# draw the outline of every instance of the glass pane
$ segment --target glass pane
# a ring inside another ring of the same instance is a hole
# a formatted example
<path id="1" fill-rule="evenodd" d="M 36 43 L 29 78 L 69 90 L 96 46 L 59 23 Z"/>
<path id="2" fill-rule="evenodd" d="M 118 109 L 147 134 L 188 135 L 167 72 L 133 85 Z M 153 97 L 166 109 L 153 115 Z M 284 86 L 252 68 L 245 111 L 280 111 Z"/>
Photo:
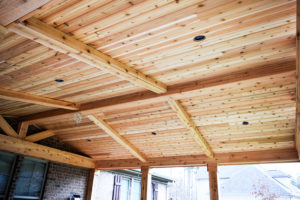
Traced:
<path id="1" fill-rule="evenodd" d="M 121 184 L 120 200 L 129 200 L 129 192 L 130 180 L 126 178 L 122 177 Z"/>
<path id="2" fill-rule="evenodd" d="M 13 165 L 15 157 L 15 155 L 4 153 L 0 152 L 0 196 L 3 195 L 4 195 L 6 187 L 7 187 L 8 182 L 11 170 L 12 170 Z"/>
<path id="3" fill-rule="evenodd" d="M 15 196 L 26 196 L 39 197 L 42 187 L 44 174 L 46 169 L 46 163 L 40 162 L 34 160 L 28 159 L 25 158 L 22 164 L 19 176 L 17 182 L 16 190 L 15 192 Z"/>
<path id="4" fill-rule="evenodd" d="M 132 183 L 132 189 L 131 200 L 140 200 L 141 196 L 141 182 L 137 180 L 134 179 Z"/>

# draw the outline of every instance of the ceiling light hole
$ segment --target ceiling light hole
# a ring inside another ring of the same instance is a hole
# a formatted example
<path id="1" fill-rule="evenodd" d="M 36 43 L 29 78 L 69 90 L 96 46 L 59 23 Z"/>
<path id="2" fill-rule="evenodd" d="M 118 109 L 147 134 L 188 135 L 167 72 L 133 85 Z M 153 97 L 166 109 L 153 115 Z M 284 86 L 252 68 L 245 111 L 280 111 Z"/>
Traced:
<path id="1" fill-rule="evenodd" d="M 247 121 L 243 121 L 242 124 L 244 125 L 248 125 L 250 123 Z"/>
<path id="2" fill-rule="evenodd" d="M 59 82 L 60 83 L 65 81 L 62 79 L 55 79 L 55 82 Z"/>
<path id="3" fill-rule="evenodd" d="M 199 36 L 195 36 L 193 40 L 197 42 L 200 41 L 204 40 L 206 37 L 203 35 L 197 35 Z"/>

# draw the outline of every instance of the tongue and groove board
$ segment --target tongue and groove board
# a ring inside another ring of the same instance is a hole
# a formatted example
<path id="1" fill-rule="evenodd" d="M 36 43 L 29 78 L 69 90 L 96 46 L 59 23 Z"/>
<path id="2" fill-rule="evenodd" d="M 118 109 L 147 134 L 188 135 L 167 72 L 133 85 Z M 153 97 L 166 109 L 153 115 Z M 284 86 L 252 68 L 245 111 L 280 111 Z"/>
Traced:
<path id="1" fill-rule="evenodd" d="M 5 33 L 0 44 L 0 88 L 67 102 L 75 103 L 83 108 L 81 121 L 77 123 L 73 118 L 74 112 L 30 103 L 0 99 L 0 115 L 29 120 L 33 117 L 35 125 L 55 132 L 55 137 L 97 160 L 132 159 L 136 157 L 115 141 L 104 131 L 87 118 L 88 114 L 98 115 L 148 159 L 153 158 L 192 155 L 205 155 L 168 103 L 169 97 L 178 99 L 215 154 L 223 153 L 295 149 L 296 101 L 296 1 L 292 0 L 191 0 L 187 1 L 161 0 L 105 0 L 101 1 L 87 0 L 56 0 L 52 5 L 29 16 L 42 22 L 125 65 L 130 67 L 167 86 L 166 94 L 155 94 L 101 68 L 90 65 L 69 55 L 43 45 L 36 39 L 31 40 L 12 32 Z M 196 35 L 205 35 L 205 40 L 197 42 L 193 40 Z M 41 118 L 48 115 L 52 117 L 45 121 Z M 64 82 L 54 82 L 61 78 Z"/>

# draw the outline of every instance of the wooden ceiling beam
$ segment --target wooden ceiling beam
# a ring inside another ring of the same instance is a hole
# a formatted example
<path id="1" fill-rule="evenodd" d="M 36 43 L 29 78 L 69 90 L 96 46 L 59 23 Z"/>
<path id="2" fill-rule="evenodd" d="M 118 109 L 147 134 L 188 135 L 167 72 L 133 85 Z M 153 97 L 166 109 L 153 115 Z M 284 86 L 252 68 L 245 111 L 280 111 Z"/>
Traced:
<path id="1" fill-rule="evenodd" d="M 295 61 L 291 61 L 289 62 L 279 63 L 270 65 L 260 66 L 259 67 L 245 70 L 241 70 L 237 72 L 219 76 L 212 78 L 195 81 L 188 82 L 171 86 L 168 87 L 168 91 L 163 94 L 156 94 L 150 91 L 142 92 L 135 93 L 87 103 L 80 106 L 80 110 L 81 114 L 86 115 L 102 112 L 106 109 L 111 109 L 125 107 L 133 107 L 137 106 L 146 105 L 167 101 L 170 97 L 176 100 L 183 98 L 181 97 L 190 98 L 200 95 L 199 91 L 204 89 L 217 87 L 221 85 L 230 84 L 238 82 L 242 83 L 249 81 L 255 81 L 270 76 L 279 74 L 288 73 L 295 70 Z M 55 120 L 63 118 L 69 117 L 74 114 L 74 112 L 61 109 L 56 109 L 56 110 L 44 112 L 39 113 L 21 117 L 20 120 L 23 121 L 28 121 L 32 123 L 45 120 Z"/>
<path id="2" fill-rule="evenodd" d="M 142 163 L 142 162 L 136 159 L 110 160 L 102 160 L 96 161 L 96 168 L 105 170 L 106 169 L 134 169 L 142 167 L 140 166 L 161 167 L 171 167 L 204 166 L 209 162 L 216 162 L 220 165 L 227 165 L 250 164 L 272 163 L 295 162 L 299 162 L 297 153 L 296 149 L 273 149 L 275 150 L 254 151 L 246 152 L 224 153 L 216 153 L 214 158 L 210 158 L 205 155 L 193 155 L 179 156 L 169 157 L 149 158 L 146 163 Z"/>
<path id="3" fill-rule="evenodd" d="M 213 158 L 214 156 L 213 152 L 210 146 L 199 130 L 195 123 L 187 112 L 183 107 L 179 101 L 177 100 L 170 99 L 168 102 L 169 102 L 169 104 L 173 110 L 177 115 L 180 120 L 184 125 L 190 132 L 192 135 L 195 142 L 199 145 L 201 149 L 208 157 Z"/>
<path id="4" fill-rule="evenodd" d="M 300 0 L 297 0 L 297 10 L 296 21 L 297 19 L 296 28 L 297 33 L 296 36 L 296 71 L 297 75 L 296 76 L 297 80 L 296 87 L 296 127 L 295 140 L 296 148 L 298 152 L 298 156 L 300 160 L 300 76 L 299 78 L 300 74 Z"/>
<path id="5" fill-rule="evenodd" d="M 72 165 L 80 167 L 89 168 L 93 168 L 96 166 L 95 165 L 94 161 L 90 158 L 75 154 L 52 148 L 37 144 L 12 137 L 3 135 L 0 134 L 0 150 L 6 151 L 14 153 L 32 157 L 51 161 L 56 162 Z"/>
<path id="6" fill-rule="evenodd" d="M 59 100 L 54 99 L 40 96 L 19 92 L 14 91 L 0 88 L 0 98 L 8 100 L 19 101 L 29 103 L 46 106 L 52 107 L 65 109 L 72 110 L 77 110 L 79 109 L 75 103 Z"/>
<path id="7" fill-rule="evenodd" d="M 29 39 L 33 40 L 55 50 L 68 55 L 74 58 L 86 63 L 99 69 L 108 71 L 110 73 L 128 81 L 138 86 L 143 87 L 147 89 L 156 93 L 166 93 L 166 86 L 162 83 L 156 80 L 113 58 L 105 54 L 67 34 L 33 17 L 32 17 L 17 25 L 9 27 L 9 30 Z"/>
<path id="8" fill-rule="evenodd" d="M 128 150 L 136 157 L 141 161 L 146 163 L 146 159 L 138 149 L 126 139 L 122 136 L 108 124 L 103 120 L 99 117 L 94 115 L 89 115 L 88 118 L 92 121 L 98 126 L 102 129 L 116 141 Z"/>
<path id="9" fill-rule="evenodd" d="M 1 114 L 0 116 L 0 128 L 8 135 L 14 137 L 19 137 L 19 136 L 16 132 L 8 123 Z"/>
<path id="10" fill-rule="evenodd" d="M 51 137 L 55 135 L 53 131 L 51 130 L 47 130 L 45 131 L 44 131 L 37 133 L 31 135 L 24 138 L 26 141 L 35 142 Z"/>

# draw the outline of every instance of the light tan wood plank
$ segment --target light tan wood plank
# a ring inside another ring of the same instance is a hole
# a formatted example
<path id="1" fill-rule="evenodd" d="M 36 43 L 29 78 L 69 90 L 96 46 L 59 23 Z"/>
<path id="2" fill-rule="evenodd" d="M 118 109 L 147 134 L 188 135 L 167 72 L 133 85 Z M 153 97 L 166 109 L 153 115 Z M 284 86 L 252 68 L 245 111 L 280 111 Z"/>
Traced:
<path id="1" fill-rule="evenodd" d="M 297 152 L 294 148 L 292 149 L 285 149 L 254 151 L 250 151 L 230 153 L 220 153 L 215 155 L 215 159 L 209 158 L 204 155 L 191 155 L 181 156 L 163 157 L 149 158 L 147 163 L 143 163 L 137 159 L 130 159 L 108 160 L 96 161 L 96 168 L 105 170 L 106 169 L 134 169 L 142 167 L 140 166 L 161 167 L 169 167 L 192 166 L 205 166 L 208 162 L 212 162 L 217 161 L 218 165 L 227 165 L 248 164 L 271 163 L 299 162 Z"/>
<path id="2" fill-rule="evenodd" d="M 89 168 L 94 168 L 95 164 L 93 160 L 89 158 L 75 154 L 48 147 L 19 139 L 8 136 L 0 135 L 0 149 L 6 151 L 14 153 L 32 157 L 51 161 L 56 162 L 72 165 L 80 167 Z"/>
<path id="3" fill-rule="evenodd" d="M 116 141 L 132 153 L 132 154 L 143 162 L 146 162 L 146 159 L 138 149 L 122 136 L 108 124 L 103 120 L 101 118 L 94 115 L 89 115 L 88 118 L 92 121 L 98 126 L 102 129 Z"/>
<path id="4" fill-rule="evenodd" d="M 0 88 L 0 98 L 10 100 L 18 101 L 35 104 L 46 106 L 71 110 L 78 110 L 77 104 L 69 102 L 60 100 L 53 99 L 45 97 L 34 95 L 26 93 L 9 90 Z"/>
<path id="5" fill-rule="evenodd" d="M 213 152 L 213 151 L 208 143 L 203 136 L 194 122 L 189 115 L 185 110 L 179 101 L 171 99 L 169 100 L 169 104 L 171 107 L 176 113 L 178 117 L 185 126 L 189 130 L 193 137 L 195 141 L 200 147 L 208 157 L 214 157 Z"/>
<path id="6" fill-rule="evenodd" d="M 100 69 L 104 69 L 111 73 L 131 82 L 132 83 L 138 86 L 140 86 L 157 93 L 162 93 L 166 92 L 166 86 L 162 83 L 138 71 L 131 67 L 126 65 L 95 49 L 64 33 L 59 30 L 52 27 L 35 18 L 31 18 L 24 21 L 24 25 L 19 24 L 8 29 L 29 39 L 33 39 L 38 42 L 44 45 L 60 52 L 65 53 L 73 57 L 90 65 Z"/>

